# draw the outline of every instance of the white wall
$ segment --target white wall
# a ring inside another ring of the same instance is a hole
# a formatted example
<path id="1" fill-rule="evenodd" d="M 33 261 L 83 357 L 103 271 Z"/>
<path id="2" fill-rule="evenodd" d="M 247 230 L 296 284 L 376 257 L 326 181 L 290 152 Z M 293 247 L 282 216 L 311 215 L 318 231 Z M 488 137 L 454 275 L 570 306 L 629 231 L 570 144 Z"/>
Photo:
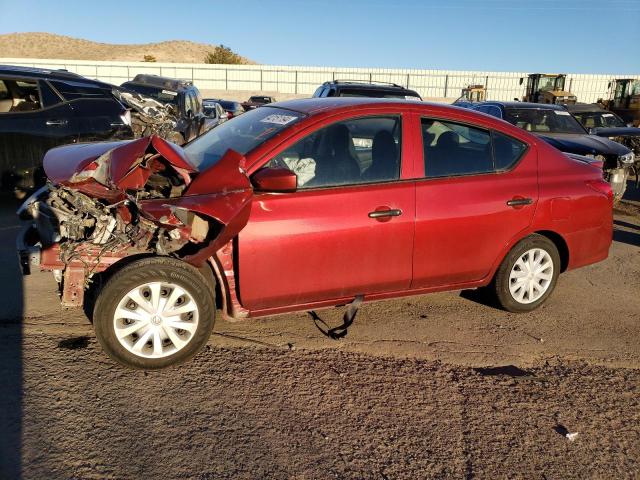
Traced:
<path id="1" fill-rule="evenodd" d="M 92 61 L 39 59 L 0 58 L 0 64 L 4 64 L 56 69 L 62 68 L 89 77 L 116 84 L 129 80 L 139 73 L 156 74 L 193 81 L 200 90 L 268 91 L 291 95 L 311 95 L 322 82 L 333 79 L 393 82 L 414 89 L 425 98 L 457 98 L 462 88 L 470 84 L 486 84 L 488 99 L 509 100 L 522 97 L 525 85 L 519 85 L 519 79 L 526 76 L 528 72 L 504 72 L 458 71 L 405 69 L 356 68 L 250 65 L 225 65 Z M 614 78 L 640 78 L 639 74 L 569 74 L 565 85 L 582 101 L 591 103 L 608 96 L 608 83 Z"/>

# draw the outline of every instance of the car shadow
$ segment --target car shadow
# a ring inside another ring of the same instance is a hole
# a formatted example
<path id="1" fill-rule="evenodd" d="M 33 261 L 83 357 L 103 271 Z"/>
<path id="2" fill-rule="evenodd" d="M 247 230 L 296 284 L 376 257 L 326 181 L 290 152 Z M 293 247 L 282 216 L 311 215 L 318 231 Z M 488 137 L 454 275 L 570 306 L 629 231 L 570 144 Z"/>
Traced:
<path id="1" fill-rule="evenodd" d="M 21 461 L 23 418 L 23 341 L 22 320 L 24 311 L 23 298 L 24 294 L 23 281 L 15 248 L 15 240 L 21 226 L 15 214 L 17 203 L 14 198 L 4 195 L 0 199 L 0 283 L 3 287 L 2 298 L 2 306 L 0 310 L 0 376 L 3 385 L 0 397 L 0 478 L 17 479 L 21 477 Z"/>
<path id="2" fill-rule="evenodd" d="M 625 231 L 627 230 L 614 229 L 613 236 L 613 240 L 621 243 L 625 243 L 634 246 L 640 246 L 640 233 Z"/>
<path id="3" fill-rule="evenodd" d="M 498 310 L 503 310 L 497 302 L 494 296 L 489 293 L 486 288 L 478 288 L 476 289 L 469 289 L 460 291 L 460 297 L 473 302 Z"/>

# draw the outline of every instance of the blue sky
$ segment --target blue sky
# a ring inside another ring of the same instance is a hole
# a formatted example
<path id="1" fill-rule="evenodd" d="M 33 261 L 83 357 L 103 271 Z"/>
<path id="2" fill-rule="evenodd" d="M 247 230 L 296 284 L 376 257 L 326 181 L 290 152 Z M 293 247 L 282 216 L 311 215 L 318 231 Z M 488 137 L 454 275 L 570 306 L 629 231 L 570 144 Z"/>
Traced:
<path id="1" fill-rule="evenodd" d="M 640 73 L 640 0 L 316 0 L 195 0 L 189 1 L 139 0 L 102 2 L 74 1 L 0 0 L 0 33 L 44 31 L 109 43 L 142 43 L 176 39 L 226 45 L 259 63 L 283 65 L 305 65 L 508 71 L 554 71 L 574 73 Z M 0 56 L 10 56 L 10 52 L 0 52 Z"/>

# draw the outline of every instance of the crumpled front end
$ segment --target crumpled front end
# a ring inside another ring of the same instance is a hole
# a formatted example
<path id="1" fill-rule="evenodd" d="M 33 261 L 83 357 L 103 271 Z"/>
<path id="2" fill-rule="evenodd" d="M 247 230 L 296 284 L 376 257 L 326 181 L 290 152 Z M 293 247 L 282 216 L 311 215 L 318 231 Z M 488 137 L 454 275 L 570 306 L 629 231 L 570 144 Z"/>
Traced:
<path id="1" fill-rule="evenodd" d="M 248 220 L 253 192 L 249 180 L 241 168 L 244 157 L 230 150 L 215 166 L 202 173 L 191 167 L 182 149 L 155 136 L 128 142 L 68 146 L 52 150 L 45 156 L 44 164 L 50 183 L 27 200 L 18 212 L 22 218 L 32 218 L 32 224 L 25 229 L 18 240 L 18 250 L 24 273 L 28 274 L 32 266 L 53 271 L 61 287 L 63 305 L 81 305 L 84 291 L 95 275 L 127 257 L 146 255 L 173 256 L 200 267 L 245 226 Z"/>
<path id="2" fill-rule="evenodd" d="M 130 109 L 131 121 L 131 127 L 136 138 L 158 135 L 162 138 L 178 143 L 182 143 L 182 136 L 175 130 L 178 122 L 178 114 L 175 107 L 170 104 L 164 104 L 154 99 L 135 92 L 117 89 L 114 89 L 114 93 L 121 102 Z"/>

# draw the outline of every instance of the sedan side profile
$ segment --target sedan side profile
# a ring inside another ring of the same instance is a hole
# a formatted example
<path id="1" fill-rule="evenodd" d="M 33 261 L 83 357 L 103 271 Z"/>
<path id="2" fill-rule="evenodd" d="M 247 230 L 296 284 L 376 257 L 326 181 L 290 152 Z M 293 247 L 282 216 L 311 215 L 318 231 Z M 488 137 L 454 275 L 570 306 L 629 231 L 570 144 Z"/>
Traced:
<path id="1" fill-rule="evenodd" d="M 49 151 L 44 162 L 50 185 L 22 205 L 21 215 L 34 217 L 34 226 L 23 234 L 20 255 L 25 274 L 33 264 L 53 272 L 60 282 L 63 303 L 82 306 L 86 289 L 98 296 L 91 310 L 98 340 L 110 357 L 133 368 L 160 368 L 189 359 L 208 341 L 217 305 L 225 316 L 236 319 L 344 305 L 359 297 L 369 301 L 447 290 L 482 288 L 492 293 L 503 308 L 517 313 L 533 310 L 549 298 L 562 272 L 606 259 L 612 239 L 612 190 L 597 167 L 566 156 L 532 134 L 497 119 L 468 110 L 426 103 L 364 98 L 297 99 L 258 108 L 222 124 L 181 148 L 154 137 L 132 141 L 62 147 Z"/>

